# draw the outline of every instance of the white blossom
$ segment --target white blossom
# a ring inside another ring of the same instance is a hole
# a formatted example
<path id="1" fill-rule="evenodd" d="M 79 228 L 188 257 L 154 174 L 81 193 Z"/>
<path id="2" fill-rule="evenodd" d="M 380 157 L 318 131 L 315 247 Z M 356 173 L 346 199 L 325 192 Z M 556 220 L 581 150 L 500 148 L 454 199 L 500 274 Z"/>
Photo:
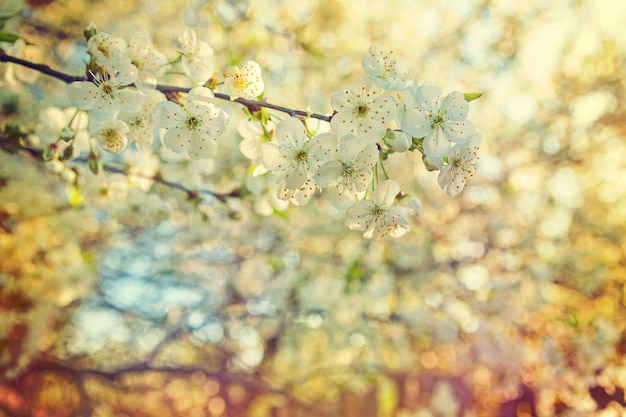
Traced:
<path id="1" fill-rule="evenodd" d="M 440 172 L 437 179 L 438 183 L 442 189 L 446 191 L 447 195 L 451 197 L 460 193 L 466 185 L 467 177 L 471 176 L 476 167 L 476 161 L 478 157 L 477 153 L 483 137 L 479 134 L 475 134 L 471 142 L 467 144 L 458 144 L 453 146 L 448 156 L 447 164 L 441 168 Z"/>
<path id="2" fill-rule="evenodd" d="M 136 34 L 130 41 L 125 55 L 130 59 L 131 63 L 137 67 L 138 72 L 137 84 L 144 86 L 155 87 L 157 83 L 157 79 L 163 75 L 167 68 L 168 61 L 165 55 L 156 49 L 146 34 Z"/>
<path id="3" fill-rule="evenodd" d="M 129 128 L 128 137 L 129 143 L 134 142 L 138 150 L 146 152 L 151 150 L 154 138 L 158 133 L 153 115 L 154 107 L 157 103 L 162 102 L 166 99 L 163 93 L 156 90 L 144 90 L 145 100 L 143 107 L 137 112 L 120 112 L 118 118 L 126 123 Z"/>
<path id="4" fill-rule="evenodd" d="M 358 201 L 346 211 L 347 221 L 347 225 L 349 229 L 363 231 L 365 238 L 377 238 L 389 235 L 396 237 L 402 236 L 409 230 L 410 224 L 408 217 L 412 210 L 407 207 L 394 205 L 395 198 L 400 192 L 400 188 L 398 184 L 391 180 L 384 180 L 376 189 L 372 194 L 371 199 L 367 199 Z"/>
<path id="5" fill-rule="evenodd" d="M 405 65 L 393 58 L 393 51 L 386 52 L 377 46 L 370 46 L 368 53 L 362 56 L 362 67 L 379 87 L 387 90 L 398 91 L 402 91 L 409 87 L 413 82 L 406 80 L 407 72 Z"/>
<path id="6" fill-rule="evenodd" d="M 354 82 L 352 89 L 346 88 L 334 94 L 331 98 L 331 106 L 337 113 L 331 118 L 331 128 L 340 137 L 351 133 L 367 143 L 376 143 L 384 137 L 387 129 L 387 124 L 396 116 L 397 108 L 397 101 L 392 95 L 381 93 L 380 88 L 375 85 L 369 77 L 361 77 Z"/>
<path id="7" fill-rule="evenodd" d="M 192 159 L 198 159 L 207 158 L 215 155 L 217 148 L 217 137 L 225 132 L 228 122 L 228 117 L 224 111 L 216 107 L 210 101 L 214 96 L 210 89 L 203 87 L 195 87 L 189 92 L 184 108 L 170 101 L 161 102 L 155 105 L 153 116 L 158 127 L 168 129 L 162 138 L 164 146 L 176 153 L 187 152 Z"/>
<path id="8" fill-rule="evenodd" d="M 123 38 L 117 37 L 105 32 L 98 32 L 89 38 L 87 45 L 87 50 L 92 56 L 96 63 L 101 66 L 106 66 L 111 64 L 120 58 L 124 57 L 127 47 L 127 43 Z"/>
<path id="9" fill-rule="evenodd" d="M 67 87 L 68 94 L 73 104 L 83 110 L 91 110 L 91 116 L 96 119 L 103 120 L 113 120 L 122 111 L 134 112 L 140 110 L 144 103 L 145 98 L 142 92 L 128 86 L 134 83 L 137 77 L 137 67 L 125 61 L 117 61 L 100 74 L 95 75 L 94 82 L 74 82 Z"/>
<path id="10" fill-rule="evenodd" d="M 332 204 L 339 209 L 347 208 L 355 203 L 357 197 L 361 197 L 371 182 L 373 174 L 372 169 L 379 158 L 377 146 L 373 144 L 367 144 L 358 140 L 354 135 L 345 135 L 340 141 L 336 159 L 326 162 L 318 169 L 315 177 L 319 186 L 323 188 L 329 187 L 329 197 Z"/>
<path id="11" fill-rule="evenodd" d="M 179 37 L 179 42 L 180 46 L 179 50 L 182 67 L 184 73 L 198 84 L 204 84 L 212 75 L 214 71 L 214 52 L 207 42 L 198 40 L 195 31 L 186 25 Z"/>
<path id="12" fill-rule="evenodd" d="M 421 86 L 411 88 L 400 105 L 399 120 L 401 128 L 410 135 L 416 138 L 424 138 L 423 144 L 424 152 L 427 156 L 439 158 L 447 155 L 450 150 L 452 143 L 465 143 L 470 142 L 475 131 L 474 125 L 466 119 L 468 112 L 468 103 L 464 98 L 463 94 L 457 91 L 452 92 L 442 99 L 440 90 L 436 85 L 426 84 Z"/>
<path id="13" fill-rule="evenodd" d="M 110 153 L 115 154 L 119 153 L 127 147 L 128 143 L 127 134 L 129 130 L 128 126 L 120 120 L 109 120 L 102 121 L 93 119 L 90 128 L 90 132 L 102 149 Z"/>
<path id="14" fill-rule="evenodd" d="M 239 149 L 242 154 L 251 161 L 254 168 L 252 175 L 257 176 L 261 175 L 268 171 L 262 162 L 262 148 L 263 144 L 271 140 L 274 134 L 276 127 L 275 123 L 271 119 L 264 124 L 256 120 L 243 119 L 238 126 L 238 133 L 244 138 L 239 144 Z"/>
<path id="15" fill-rule="evenodd" d="M 261 73 L 261 67 L 256 61 L 246 61 L 241 70 L 235 65 L 235 74 L 227 74 L 224 83 L 225 92 L 233 98 L 241 97 L 245 99 L 253 99 L 259 96 L 264 90 L 264 82 Z"/>
<path id="16" fill-rule="evenodd" d="M 268 170 L 278 172 L 280 180 L 284 180 L 284 188 L 293 190 L 300 189 L 315 173 L 321 164 L 332 158 L 337 142 L 336 136 L 331 133 L 323 133 L 310 139 L 307 136 L 305 128 L 301 121 L 293 117 L 284 121 L 277 126 L 275 136 L 275 141 L 262 145 L 262 161 Z"/>

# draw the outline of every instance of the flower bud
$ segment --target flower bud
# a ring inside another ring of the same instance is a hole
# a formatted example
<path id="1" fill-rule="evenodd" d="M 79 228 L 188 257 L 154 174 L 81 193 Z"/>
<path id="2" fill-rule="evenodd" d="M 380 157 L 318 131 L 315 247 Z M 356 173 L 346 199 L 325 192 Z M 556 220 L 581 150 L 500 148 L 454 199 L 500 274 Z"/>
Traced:
<path id="1" fill-rule="evenodd" d="M 86 40 L 88 40 L 94 35 L 98 32 L 97 28 L 94 22 L 90 22 L 83 30 L 83 36 L 84 34 Z"/>
<path id="2" fill-rule="evenodd" d="M 60 134 L 60 137 L 63 141 L 68 142 L 75 138 L 75 130 L 68 126 L 63 128 Z"/>
<path id="3" fill-rule="evenodd" d="M 92 173 L 97 175 L 99 172 L 101 167 L 100 158 L 98 154 L 94 151 L 90 151 L 90 152 L 88 156 L 88 166 L 90 170 Z"/>
<path id="4" fill-rule="evenodd" d="M 59 158 L 59 152 L 58 145 L 54 143 L 52 144 L 51 144 L 45 149 L 43 153 L 43 157 L 44 161 L 48 161 L 55 160 Z"/>

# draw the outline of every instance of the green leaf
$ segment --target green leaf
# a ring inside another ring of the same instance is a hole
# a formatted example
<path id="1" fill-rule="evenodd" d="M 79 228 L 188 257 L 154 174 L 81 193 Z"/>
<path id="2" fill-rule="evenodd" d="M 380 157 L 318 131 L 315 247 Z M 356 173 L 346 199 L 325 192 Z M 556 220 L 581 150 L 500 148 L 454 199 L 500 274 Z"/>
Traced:
<path id="1" fill-rule="evenodd" d="M 19 36 L 8 32 L 2 31 L 0 31 L 0 42 L 14 43 L 16 41 L 21 38 Z"/>
<path id="2" fill-rule="evenodd" d="M 464 97 L 466 101 L 470 102 L 481 97 L 484 94 L 482 93 L 464 93 Z"/>
<path id="3" fill-rule="evenodd" d="M 19 9 L 12 13 L 10 13 L 0 14 L 0 29 L 3 29 L 7 21 L 16 16 L 21 12 L 21 9 Z"/>

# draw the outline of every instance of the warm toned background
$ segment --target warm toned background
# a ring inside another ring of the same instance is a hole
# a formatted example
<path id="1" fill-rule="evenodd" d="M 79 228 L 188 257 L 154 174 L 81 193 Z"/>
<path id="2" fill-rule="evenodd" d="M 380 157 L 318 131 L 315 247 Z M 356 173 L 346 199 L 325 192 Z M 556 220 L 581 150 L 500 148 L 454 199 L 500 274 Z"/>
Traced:
<path id="1" fill-rule="evenodd" d="M 31 8 L 7 27 L 33 43 L 31 59 L 74 74 L 80 74 L 81 31 L 91 20 L 102 30 L 127 38 L 144 29 L 168 57 L 175 57 L 175 41 L 184 23 L 194 28 L 215 50 L 218 71 L 230 71 L 231 65 L 252 58 L 263 66 L 268 102 L 330 114 L 330 95 L 363 74 L 359 61 L 371 43 L 390 49 L 410 64 L 412 77 L 439 85 L 443 91 L 484 92 L 484 96 L 471 104 L 470 118 L 483 136 L 479 168 L 461 197 L 448 199 L 415 154 L 393 155 L 386 168 L 404 191 L 418 197 L 424 205 L 409 234 L 398 240 L 367 241 L 346 229 L 323 198 L 270 218 L 256 215 L 249 200 L 202 208 L 210 223 L 198 226 L 200 217 L 176 191 L 156 187 L 166 208 L 157 223 L 146 224 L 123 204 L 105 213 L 93 205 L 69 209 L 63 182 L 17 154 L 0 153 L 0 414 L 6 416 L 381 416 L 621 416 L 626 384 L 625 233 L 626 208 L 625 129 L 626 6 L 620 1 L 426 1 L 272 0 L 185 2 L 153 1 L 63 1 L 1 2 L 1 12 Z M 0 92 L 4 119 L 35 130 L 41 106 L 68 106 L 62 83 L 42 77 L 34 84 L 24 84 L 4 66 Z M 234 122 L 216 163 L 202 166 L 201 185 L 226 191 L 240 185 L 248 167 L 237 151 L 236 121 L 243 116 L 236 104 L 224 104 Z M 197 167 L 180 166 L 182 179 Z M 167 84 L 183 82 L 169 74 Z"/>

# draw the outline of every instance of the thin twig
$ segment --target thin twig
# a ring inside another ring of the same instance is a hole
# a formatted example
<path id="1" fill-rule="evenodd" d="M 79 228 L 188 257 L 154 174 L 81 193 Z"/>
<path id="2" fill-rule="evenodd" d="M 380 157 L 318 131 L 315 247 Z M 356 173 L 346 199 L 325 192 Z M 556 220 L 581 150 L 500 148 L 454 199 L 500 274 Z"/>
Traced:
<path id="1" fill-rule="evenodd" d="M 241 98 L 233 98 L 227 94 L 219 93 L 214 93 L 216 98 L 241 104 L 249 108 L 263 107 L 289 114 L 292 116 L 299 116 L 303 118 L 312 118 L 327 122 L 330 122 L 332 116 L 324 115 L 301 110 L 297 110 L 262 101 L 249 100 Z M 12 63 L 32 69 L 49 76 L 60 80 L 68 84 L 77 81 L 87 81 L 88 79 L 84 76 L 76 76 L 60 72 L 53 69 L 46 65 L 38 64 L 6 54 L 3 50 L 0 49 L 0 62 Z M 155 88 L 163 93 L 172 92 L 180 92 L 185 93 L 189 92 L 190 88 L 163 85 L 159 85 Z"/>

